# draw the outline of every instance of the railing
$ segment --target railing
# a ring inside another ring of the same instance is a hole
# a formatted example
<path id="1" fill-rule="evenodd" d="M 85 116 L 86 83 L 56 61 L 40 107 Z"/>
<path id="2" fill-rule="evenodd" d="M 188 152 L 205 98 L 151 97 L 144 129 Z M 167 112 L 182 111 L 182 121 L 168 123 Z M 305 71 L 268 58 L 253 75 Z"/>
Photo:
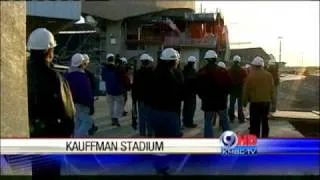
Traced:
<path id="1" fill-rule="evenodd" d="M 181 46 L 198 47 L 208 47 L 215 48 L 216 46 L 216 42 L 215 38 L 211 38 L 193 39 L 192 38 L 185 36 L 175 37 L 171 36 L 167 36 L 164 41 L 164 45 L 169 46 Z"/>
<path id="2" fill-rule="evenodd" d="M 217 43 L 215 37 L 208 37 L 200 39 L 193 39 L 190 37 L 182 35 L 181 35 L 177 37 L 175 36 L 165 36 L 164 38 L 162 37 L 154 37 L 152 36 L 148 37 L 144 37 L 140 39 L 142 40 L 132 39 L 127 39 L 126 41 L 127 43 L 142 44 L 156 44 L 168 46 L 178 46 L 197 47 L 202 47 L 215 48 Z"/>

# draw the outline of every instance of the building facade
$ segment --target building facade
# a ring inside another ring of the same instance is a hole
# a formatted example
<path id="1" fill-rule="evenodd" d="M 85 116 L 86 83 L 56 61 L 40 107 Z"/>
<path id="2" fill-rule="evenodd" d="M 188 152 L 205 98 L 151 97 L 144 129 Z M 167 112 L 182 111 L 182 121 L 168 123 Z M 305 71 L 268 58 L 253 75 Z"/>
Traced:
<path id="1" fill-rule="evenodd" d="M 81 15 L 81 1 L 26 1 L 27 29 L 27 36 L 35 29 L 40 27 L 44 27 L 48 29 L 54 33 L 56 33 L 61 30 L 79 20 Z"/>

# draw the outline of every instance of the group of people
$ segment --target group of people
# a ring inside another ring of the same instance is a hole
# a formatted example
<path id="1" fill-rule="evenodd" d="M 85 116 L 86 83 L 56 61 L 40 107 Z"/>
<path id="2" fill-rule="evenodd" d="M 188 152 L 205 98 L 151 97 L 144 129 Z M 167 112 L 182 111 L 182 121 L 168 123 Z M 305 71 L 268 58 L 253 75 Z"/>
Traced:
<path id="1" fill-rule="evenodd" d="M 110 119 L 112 126 L 120 126 L 119 118 L 127 113 L 124 109 L 129 90 L 131 90 L 133 102 L 137 102 L 140 135 L 148 137 L 177 138 L 183 135 L 181 127 L 193 128 L 197 126 L 193 120 L 196 107 L 197 96 L 202 100 L 201 108 L 204 112 L 204 138 L 210 138 L 214 136 L 213 125 L 218 115 L 223 131 L 230 130 L 229 122 L 233 122 L 235 118 L 234 111 L 235 102 L 238 101 L 238 119 L 240 123 L 244 122 L 243 108 L 250 102 L 250 134 L 254 134 L 258 137 L 268 137 L 269 132 L 268 119 L 270 108 L 270 103 L 274 102 L 276 86 L 279 80 L 275 78 L 268 71 L 264 70 L 264 60 L 260 57 L 254 58 L 250 66 L 243 69 L 240 65 L 241 60 L 240 56 L 233 57 L 233 64 L 229 69 L 222 61 L 218 61 L 218 54 L 213 50 L 208 50 L 204 57 L 208 64 L 196 72 L 195 65 L 197 59 L 192 56 L 188 58 L 188 62 L 182 70 L 178 67 L 181 59 L 179 52 L 172 48 L 166 48 L 161 53 L 156 64 L 153 58 L 147 53 L 140 55 L 139 60 L 140 68 L 134 68 L 132 82 L 130 79 L 128 62 L 126 58 L 111 54 L 106 55 L 106 62 L 102 64 L 101 78 L 105 83 Z M 54 37 L 51 32 L 44 28 L 38 28 L 29 35 L 28 48 L 30 55 L 27 68 L 28 80 L 28 103 L 30 127 L 31 131 L 30 136 L 37 138 L 52 138 L 85 137 L 97 130 L 91 117 L 94 113 L 94 90 L 97 86 L 93 75 L 86 69 L 91 59 L 85 54 L 76 53 L 72 56 L 69 71 L 62 75 L 53 70 L 52 65 L 56 43 Z M 59 160 L 53 160 L 50 166 L 42 166 L 36 161 L 32 162 L 33 175 L 59 175 L 61 163 Z M 162 161 L 155 164 L 157 172 L 165 174 L 169 167 Z M 277 75 L 277 71 L 271 68 L 270 71 Z M 260 124 L 262 124 L 262 136 L 260 136 Z M 275 106 L 272 106 L 271 110 L 275 111 Z M 182 101 L 184 106 L 181 112 Z M 230 98 L 228 110 L 228 97 Z M 132 122 L 135 128 L 136 122 Z"/>
<path id="2" fill-rule="evenodd" d="M 250 65 L 241 68 L 241 56 L 233 56 L 233 65 L 228 69 L 223 61 L 218 61 L 218 54 L 213 50 L 207 51 L 203 59 L 207 61 L 207 66 L 202 68 L 197 72 L 195 68 L 195 62 L 198 60 L 193 56 L 189 57 L 188 62 L 182 71 L 179 67 L 180 56 L 179 52 L 172 48 L 167 48 L 162 51 L 156 65 L 152 57 L 146 53 L 141 55 L 139 59 L 141 66 L 134 73 L 132 88 L 132 95 L 133 101 L 138 101 L 139 117 L 139 131 L 141 136 L 149 137 L 174 138 L 182 137 L 181 125 L 181 119 L 185 127 L 193 128 L 197 126 L 193 120 L 196 107 L 196 99 L 197 94 L 201 100 L 202 104 L 201 108 L 204 112 L 204 138 L 210 138 L 214 137 L 213 128 L 212 124 L 215 123 L 217 116 L 219 116 L 221 126 L 223 131 L 230 130 L 230 126 L 229 122 L 233 122 L 235 118 L 234 110 L 235 102 L 238 101 L 238 119 L 240 123 L 245 122 L 245 117 L 243 111 L 243 107 L 247 107 L 250 102 L 250 134 L 265 138 L 269 135 L 268 117 L 270 110 L 270 104 L 274 102 L 276 86 L 272 74 L 264 69 L 264 60 L 260 57 L 255 57 Z M 158 172 L 165 173 L 168 168 L 162 159 L 161 163 L 156 163 L 156 168 Z M 107 93 L 107 97 L 112 99 L 113 95 Z M 271 67 L 275 62 L 271 60 L 269 64 Z M 262 123 L 262 135 L 260 135 L 260 126 Z M 106 87 L 108 93 L 112 86 Z M 228 107 L 228 97 L 230 97 L 229 102 L 229 110 Z M 181 113 L 181 107 L 183 101 L 183 109 Z M 116 105 L 111 108 L 116 110 Z"/>

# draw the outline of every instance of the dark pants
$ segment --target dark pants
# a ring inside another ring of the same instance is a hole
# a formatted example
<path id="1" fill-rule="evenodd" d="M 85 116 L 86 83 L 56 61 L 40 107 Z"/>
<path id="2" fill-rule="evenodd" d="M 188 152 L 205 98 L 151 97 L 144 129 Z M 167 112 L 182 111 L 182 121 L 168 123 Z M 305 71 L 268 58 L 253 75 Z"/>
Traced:
<path id="1" fill-rule="evenodd" d="M 139 120 L 139 132 L 140 136 L 152 137 L 153 134 L 152 129 L 152 128 L 149 121 L 150 117 L 149 113 L 150 109 L 148 105 L 144 104 L 143 102 L 139 102 L 138 104 Z"/>
<path id="2" fill-rule="evenodd" d="M 43 180 L 45 176 L 46 177 L 49 177 L 55 179 L 59 179 L 60 175 L 61 167 L 61 159 L 57 159 L 53 157 L 49 156 L 41 155 L 34 155 L 32 159 L 32 179 L 39 179 Z"/>
<path id="3" fill-rule="evenodd" d="M 184 99 L 183 112 L 183 122 L 184 126 L 190 126 L 194 124 L 193 118 L 194 118 L 195 111 L 196 107 L 196 95 L 191 95 L 189 96 Z"/>
<path id="4" fill-rule="evenodd" d="M 175 112 L 169 112 L 160 110 L 150 107 L 149 108 L 149 117 L 150 117 L 149 121 L 154 133 L 155 138 L 177 138 L 182 137 L 182 134 L 180 128 L 181 126 L 179 113 Z M 164 172 L 169 169 L 170 157 L 166 156 L 160 156 L 156 155 L 154 160 L 154 166 L 156 170 L 160 173 Z"/>
<path id="5" fill-rule="evenodd" d="M 231 93 L 230 95 L 229 108 L 228 112 L 230 120 L 231 121 L 233 122 L 235 118 L 234 112 L 235 110 L 235 104 L 237 100 L 238 118 L 239 122 L 244 122 L 244 118 L 243 105 L 241 93 Z"/>
<path id="6" fill-rule="evenodd" d="M 270 103 L 268 102 L 262 102 L 260 103 L 250 103 L 250 134 L 253 134 L 257 136 L 258 138 L 261 137 L 260 134 L 260 127 L 262 127 L 262 138 L 267 138 L 269 135 L 268 112 L 269 114 Z"/>

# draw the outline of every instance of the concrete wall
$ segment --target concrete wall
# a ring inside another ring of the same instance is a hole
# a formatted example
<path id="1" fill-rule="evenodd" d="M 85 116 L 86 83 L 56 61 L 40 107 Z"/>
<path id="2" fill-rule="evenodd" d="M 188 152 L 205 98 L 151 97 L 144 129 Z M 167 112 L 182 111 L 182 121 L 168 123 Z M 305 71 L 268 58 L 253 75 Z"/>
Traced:
<path id="1" fill-rule="evenodd" d="M 115 21 L 123 19 L 127 17 L 135 16 L 162 10 L 170 8 L 190 8 L 195 9 L 195 1 L 189 0 L 169 0 L 171 1 L 165 0 L 120 0 L 98 1 L 93 2 L 82 0 L 82 12 L 88 14 L 92 15 Z"/>
<path id="2" fill-rule="evenodd" d="M 0 49 L 1 93 L 1 132 L 1 138 L 6 137 L 28 137 L 29 131 L 27 97 L 27 88 L 26 65 L 26 18 L 25 1 L 0 1 L 0 30 L 1 34 Z"/>
<path id="3" fill-rule="evenodd" d="M 120 51 L 122 47 L 124 42 L 123 41 L 124 36 L 123 34 L 122 21 L 117 21 L 115 22 L 108 22 L 106 29 L 106 49 L 108 53 L 121 53 Z M 116 44 L 111 44 L 111 40 L 113 37 L 116 41 Z"/>
<path id="4" fill-rule="evenodd" d="M 34 16 L 51 18 L 66 19 L 74 20 L 78 20 L 80 19 L 81 11 L 81 1 L 27 1 L 27 15 L 30 16 Z"/>

